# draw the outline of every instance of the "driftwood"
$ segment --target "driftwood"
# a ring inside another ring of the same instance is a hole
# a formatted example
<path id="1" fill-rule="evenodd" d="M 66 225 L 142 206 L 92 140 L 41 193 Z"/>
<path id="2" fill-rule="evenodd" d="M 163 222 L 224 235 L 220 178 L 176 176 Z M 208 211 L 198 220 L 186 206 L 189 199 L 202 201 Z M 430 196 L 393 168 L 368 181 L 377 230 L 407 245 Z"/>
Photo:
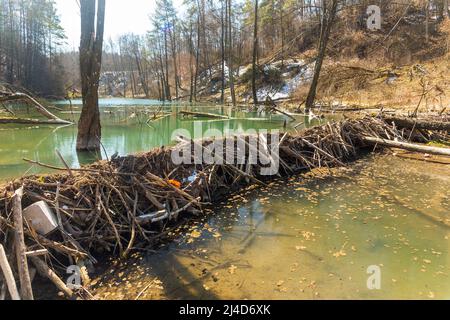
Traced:
<path id="1" fill-rule="evenodd" d="M 0 266 L 2 271 L 12 300 L 20 300 L 20 297 L 12 271 L 7 258 L 3 245 L 0 244 Z"/>
<path id="2" fill-rule="evenodd" d="M 24 93 L 17 92 L 11 93 L 2 91 L 0 94 L 0 103 L 22 100 L 26 102 L 35 107 L 38 112 L 48 119 L 52 120 L 51 124 L 72 124 L 72 122 L 67 121 L 60 118 L 55 115 L 49 111 L 40 103 L 35 99 L 29 95 Z"/>
<path id="3" fill-rule="evenodd" d="M 409 143 L 395 141 L 378 138 L 370 137 L 363 137 L 363 141 L 370 144 L 402 149 L 410 151 L 418 152 L 436 155 L 446 156 L 450 156 L 450 148 L 444 148 L 427 146 Z"/>
<path id="4" fill-rule="evenodd" d="M 407 118 L 390 117 L 384 116 L 384 120 L 389 123 L 395 123 L 395 125 L 401 128 L 418 129 L 430 130 L 437 131 L 445 131 L 450 132 L 450 121 L 440 121 L 426 120 Z"/>
<path id="5" fill-rule="evenodd" d="M 24 223 L 22 213 L 22 206 L 23 188 L 19 188 L 21 189 L 16 190 L 13 199 L 13 215 L 15 232 L 14 233 L 14 240 L 18 269 L 20 284 L 20 288 L 21 296 L 23 300 L 33 300 L 33 295 L 30 276 L 27 259 L 26 252 L 26 248 L 23 227 Z"/>
<path id="6" fill-rule="evenodd" d="M 22 124 L 43 125 L 66 125 L 71 124 L 64 120 L 60 121 L 54 120 L 42 120 L 38 119 L 18 118 L 0 118 L 0 124 Z"/>
<path id="7" fill-rule="evenodd" d="M 222 115 L 209 113 L 197 112 L 183 111 L 178 112 L 182 115 L 187 116 L 199 117 L 203 118 L 207 118 L 224 119 L 230 119 L 230 117 Z"/>

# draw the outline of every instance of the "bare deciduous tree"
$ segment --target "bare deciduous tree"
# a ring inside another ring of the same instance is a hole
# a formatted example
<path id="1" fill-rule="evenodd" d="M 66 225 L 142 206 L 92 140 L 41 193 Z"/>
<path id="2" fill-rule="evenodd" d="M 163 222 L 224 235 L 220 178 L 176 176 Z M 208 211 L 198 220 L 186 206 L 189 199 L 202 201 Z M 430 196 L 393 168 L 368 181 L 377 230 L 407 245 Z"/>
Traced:
<path id="1" fill-rule="evenodd" d="M 332 26 L 336 16 L 339 0 L 331 0 L 331 4 L 329 0 L 323 0 L 323 7 L 322 24 L 318 53 L 316 61 L 314 75 L 306 102 L 306 108 L 308 112 L 314 105 L 316 97 L 317 87 L 319 80 L 323 62 L 325 57 Z"/>

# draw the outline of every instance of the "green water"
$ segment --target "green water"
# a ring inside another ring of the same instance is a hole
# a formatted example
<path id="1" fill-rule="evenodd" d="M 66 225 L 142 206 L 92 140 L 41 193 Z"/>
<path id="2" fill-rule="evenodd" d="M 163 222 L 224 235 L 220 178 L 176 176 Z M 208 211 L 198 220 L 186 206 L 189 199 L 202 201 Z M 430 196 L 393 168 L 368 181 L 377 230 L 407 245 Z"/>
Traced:
<path id="1" fill-rule="evenodd" d="M 214 209 L 211 216 L 182 232 L 188 235 L 176 237 L 175 242 L 153 253 L 138 254 L 125 263 L 117 262 L 95 281 L 95 294 L 102 299 L 218 299 L 450 299 L 450 228 L 429 219 L 426 214 L 450 220 L 450 171 L 447 166 L 397 158 L 391 156 L 373 156 L 360 161 L 346 169 L 321 176 L 311 177 L 299 176 L 286 181 L 275 182 L 266 188 L 244 191 Z M 369 290 L 367 268 L 375 265 L 381 269 L 381 290 Z"/>
<path id="2" fill-rule="evenodd" d="M 125 155 L 149 150 L 156 147 L 172 144 L 172 135 L 175 129 L 185 129 L 190 132 L 193 138 L 198 138 L 209 130 L 214 129 L 224 133 L 228 130 L 267 129 L 283 129 L 285 118 L 282 116 L 232 111 L 231 108 L 208 106 L 191 107 L 186 105 L 169 105 L 161 106 L 159 102 L 153 100 L 125 99 L 101 99 L 102 143 L 106 151 L 102 151 L 101 159 L 114 154 Z M 0 125 L 0 182 L 27 174 L 48 173 L 48 169 L 31 165 L 22 160 L 25 158 L 60 167 L 64 166 L 54 150 L 59 150 L 68 165 L 75 168 L 99 159 L 99 155 L 88 153 L 76 153 L 76 139 L 77 125 L 61 127 L 46 125 L 12 125 Z M 233 120 L 200 120 L 186 119 L 176 113 L 181 110 L 197 111 L 229 115 Z M 64 119 L 75 121 L 79 118 L 80 110 L 79 101 L 72 101 L 73 107 L 69 106 L 67 102 L 57 102 L 56 105 L 64 111 L 50 110 Z M 147 119 L 161 107 L 163 112 L 170 112 L 171 116 L 147 123 Z M 39 117 L 31 110 L 27 111 L 24 107 L 19 106 L 13 109 L 19 115 L 26 118 Z M 303 117 L 299 117 L 299 122 L 305 122 L 306 127 L 318 124 L 318 120 L 310 122 Z M 195 135 L 195 128 L 200 126 Z"/>

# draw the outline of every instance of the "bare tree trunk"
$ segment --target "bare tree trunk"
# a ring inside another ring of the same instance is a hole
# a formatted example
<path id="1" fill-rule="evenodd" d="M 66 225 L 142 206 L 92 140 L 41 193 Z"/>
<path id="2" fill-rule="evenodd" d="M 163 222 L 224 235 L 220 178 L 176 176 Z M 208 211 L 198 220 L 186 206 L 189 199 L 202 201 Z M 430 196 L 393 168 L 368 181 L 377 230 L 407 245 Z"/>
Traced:
<path id="1" fill-rule="evenodd" d="M 189 26 L 189 37 L 188 41 L 189 49 L 189 61 L 190 81 L 190 91 L 189 102 L 191 103 L 193 102 L 194 92 L 194 76 L 195 76 L 193 64 L 194 47 L 193 42 L 193 26 L 192 21 Z"/>
<path id="2" fill-rule="evenodd" d="M 201 41 L 200 34 L 200 6 L 198 0 L 197 2 L 198 9 L 197 16 L 197 41 L 195 69 L 194 84 L 194 92 L 193 97 L 195 102 L 197 102 L 198 81 L 199 71 L 200 65 L 199 67 L 200 61 L 200 45 Z"/>
<path id="3" fill-rule="evenodd" d="M 172 55 L 174 70 L 175 90 L 175 96 L 177 101 L 179 98 L 179 88 L 181 87 L 180 83 L 180 79 L 178 74 L 177 53 L 175 39 L 176 35 L 176 26 L 175 22 L 172 22 L 172 31 L 169 30 L 169 34 L 170 38 Z M 169 19 L 167 16 L 167 21 L 169 21 Z"/>
<path id="4" fill-rule="evenodd" d="M 83 107 L 78 127 L 77 150 L 81 151 L 96 150 L 100 149 L 101 130 L 99 106 L 98 103 L 98 92 L 102 53 L 105 12 L 105 0 L 98 0 L 97 17 L 96 16 L 96 1 L 92 0 L 80 0 L 81 16 L 80 66 L 80 70 L 82 86 Z M 95 21 L 98 23 L 95 28 Z"/>
<path id="5" fill-rule="evenodd" d="M 165 86 L 166 97 L 168 101 L 171 101 L 172 100 L 171 96 L 169 78 L 169 71 L 168 52 L 168 46 L 167 33 L 165 30 L 164 35 L 164 49 L 165 69 L 165 78 L 166 76 L 165 82 L 166 88 Z"/>
<path id="6" fill-rule="evenodd" d="M 236 96 L 234 82 L 234 78 L 233 57 L 233 47 L 232 26 L 232 0 L 228 0 L 228 25 L 229 41 L 228 46 L 229 44 L 228 61 L 229 75 L 230 89 L 232 101 L 233 106 L 236 106 Z"/>
<path id="7" fill-rule="evenodd" d="M 150 98 L 149 89 L 146 79 L 143 72 L 141 63 L 142 59 L 141 57 L 140 50 L 138 47 L 138 45 L 136 42 L 136 47 L 134 53 L 136 64 L 138 71 L 139 78 L 146 97 L 146 98 Z"/>
<path id="8" fill-rule="evenodd" d="M 252 87 L 253 101 L 255 105 L 258 104 L 257 90 L 256 85 L 257 60 L 258 50 L 258 0 L 255 0 L 254 22 L 254 31 L 253 46 L 253 50 L 252 71 Z"/>
<path id="9" fill-rule="evenodd" d="M 319 49 L 317 58 L 315 66 L 315 70 L 314 75 L 308 96 L 306 102 L 306 110 L 308 113 L 310 109 L 313 108 L 316 97 L 317 87 L 319 80 L 323 62 L 324 58 L 325 58 L 327 46 L 333 23 L 337 12 L 338 0 L 331 0 L 331 8 L 327 7 L 329 1 L 323 0 L 323 9 L 322 30 L 320 39 L 319 44 Z"/>
<path id="10" fill-rule="evenodd" d="M 429 40 L 429 19 L 430 15 L 429 11 L 430 7 L 430 3 L 429 0 L 426 0 L 425 9 L 426 20 L 425 21 L 425 33 L 426 41 L 428 44 Z"/>
<path id="11" fill-rule="evenodd" d="M 281 42 L 281 65 L 283 69 L 284 67 L 284 55 L 285 57 L 284 50 L 285 45 L 284 40 L 284 18 L 283 20 L 284 14 L 283 10 L 284 2 L 285 1 L 281 1 L 279 5 L 280 5 L 280 24 Z"/>
<path id="12" fill-rule="evenodd" d="M 225 17 L 225 13 L 224 13 L 226 6 L 224 3 L 225 0 L 221 0 L 221 39 L 220 43 L 221 47 L 221 96 L 220 100 L 221 104 L 224 104 L 225 81 Z"/>

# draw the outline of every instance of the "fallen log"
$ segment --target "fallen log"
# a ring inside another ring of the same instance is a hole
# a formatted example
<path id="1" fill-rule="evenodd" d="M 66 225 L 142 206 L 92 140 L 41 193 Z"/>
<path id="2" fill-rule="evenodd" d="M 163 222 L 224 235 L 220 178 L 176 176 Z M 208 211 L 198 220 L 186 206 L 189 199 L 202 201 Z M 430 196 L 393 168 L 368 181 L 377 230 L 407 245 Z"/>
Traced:
<path id="1" fill-rule="evenodd" d="M 20 296 L 18 291 L 14 277 L 5 252 L 3 247 L 0 243 L 0 267 L 3 272 L 4 278 L 5 280 L 12 300 L 20 300 Z"/>
<path id="2" fill-rule="evenodd" d="M 408 143 L 389 140 L 371 137 L 363 137 L 362 140 L 366 143 L 373 145 L 380 145 L 388 147 L 396 148 L 416 152 L 445 156 L 450 156 L 450 148 L 445 148 L 426 146 L 415 144 Z"/>
<path id="3" fill-rule="evenodd" d="M 435 121 L 415 119 L 410 118 L 388 117 L 382 117 L 388 123 L 395 123 L 396 127 L 405 128 L 413 129 L 413 128 L 426 130 L 439 131 L 445 131 L 450 132 L 450 122 L 446 121 Z"/>
<path id="4" fill-rule="evenodd" d="M 229 120 L 230 118 L 230 117 L 222 115 L 215 114 L 209 113 L 197 112 L 183 111 L 178 112 L 182 115 L 189 116 L 199 117 L 210 118 L 221 119 L 225 119 Z"/>
<path id="5" fill-rule="evenodd" d="M 62 119 L 61 119 L 52 113 L 50 112 L 35 99 L 29 95 L 24 93 L 10 93 L 12 94 L 8 94 L 1 96 L 0 97 L 0 103 L 3 102 L 22 100 L 23 100 L 35 107 L 38 112 L 47 118 L 53 120 L 58 123 L 63 124 L 71 124 L 73 123 Z"/>
<path id="6" fill-rule="evenodd" d="M 59 121 L 57 120 L 52 120 L 50 119 L 48 120 L 32 119 L 24 118 L 0 118 L 0 124 L 30 124 L 37 125 L 35 124 L 42 125 L 65 125 L 72 124 L 64 120 Z"/>

